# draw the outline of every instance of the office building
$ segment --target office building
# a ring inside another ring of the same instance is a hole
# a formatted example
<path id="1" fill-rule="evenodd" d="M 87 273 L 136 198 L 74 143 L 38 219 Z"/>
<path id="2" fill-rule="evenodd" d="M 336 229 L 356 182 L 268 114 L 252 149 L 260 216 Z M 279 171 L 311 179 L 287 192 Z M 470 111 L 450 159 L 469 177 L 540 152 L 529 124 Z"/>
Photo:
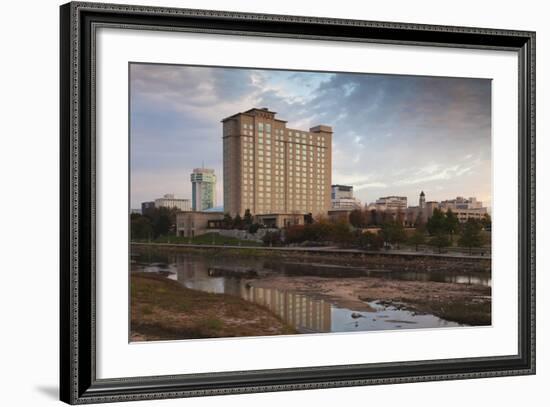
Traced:
<path id="1" fill-rule="evenodd" d="M 176 208 L 182 211 L 190 211 L 191 207 L 189 199 L 183 199 L 175 198 L 173 194 L 166 194 L 161 198 L 157 198 L 154 202 L 154 206 L 158 208 L 162 207 L 171 208 Z"/>
<path id="2" fill-rule="evenodd" d="M 361 208 L 361 202 L 353 196 L 353 186 L 343 185 L 331 185 L 331 210 L 352 210 Z"/>
<path id="3" fill-rule="evenodd" d="M 216 177 L 213 169 L 199 168 L 195 168 L 191 174 L 192 190 L 192 209 L 195 211 L 201 211 L 215 207 L 216 195 L 215 191 L 216 185 Z"/>
<path id="4" fill-rule="evenodd" d="M 407 197 L 401 196 L 389 196 L 385 197 L 381 197 L 375 201 L 375 209 L 383 211 L 404 211 L 407 207 Z"/>
<path id="5" fill-rule="evenodd" d="M 313 126 L 309 131 L 287 128 L 286 121 L 275 117 L 276 113 L 264 108 L 255 108 L 223 118 L 224 208 L 232 216 L 243 215 L 247 208 L 254 214 L 302 213 L 325 214 L 331 206 L 332 128 L 324 125 Z"/>

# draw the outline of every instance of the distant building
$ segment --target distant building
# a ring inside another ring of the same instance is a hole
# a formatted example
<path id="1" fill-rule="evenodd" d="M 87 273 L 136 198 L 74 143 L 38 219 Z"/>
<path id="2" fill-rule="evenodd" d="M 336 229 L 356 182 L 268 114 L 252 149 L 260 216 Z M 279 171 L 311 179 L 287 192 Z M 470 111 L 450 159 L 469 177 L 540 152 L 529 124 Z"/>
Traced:
<path id="1" fill-rule="evenodd" d="M 177 236 L 193 238 L 193 237 L 202 235 L 208 233 L 209 229 L 213 227 L 218 227 L 220 226 L 224 216 L 223 212 L 203 211 L 185 211 L 176 214 L 176 230 Z"/>
<path id="2" fill-rule="evenodd" d="M 478 201 L 475 197 L 471 197 L 467 199 L 460 197 L 456 197 L 455 199 L 442 201 L 441 204 L 441 208 L 444 209 L 460 210 L 465 209 L 482 209 L 483 206 L 481 201 Z"/>
<path id="3" fill-rule="evenodd" d="M 401 196 L 389 196 L 385 197 L 381 197 L 377 199 L 374 205 L 376 210 L 387 211 L 400 211 L 398 210 L 404 211 L 407 207 L 407 197 Z"/>
<path id="4" fill-rule="evenodd" d="M 470 219 L 480 220 L 484 218 L 488 213 L 487 208 L 483 208 L 461 209 L 455 209 L 449 208 L 458 218 L 459 222 L 463 223 Z"/>
<path id="5" fill-rule="evenodd" d="M 213 169 L 199 168 L 195 168 L 191 174 L 192 190 L 192 209 L 195 211 L 201 211 L 215 207 L 216 195 L 215 193 L 216 189 L 216 177 Z"/>
<path id="6" fill-rule="evenodd" d="M 484 208 L 481 201 L 478 201 L 474 196 L 467 199 L 460 197 L 450 200 L 446 200 L 441 202 L 435 201 L 426 201 L 424 192 L 422 191 L 419 198 L 419 206 L 406 208 L 405 224 L 413 225 L 419 222 L 425 223 L 432 216 L 435 209 L 438 209 L 444 212 L 450 210 L 457 215 L 459 222 L 464 223 L 470 218 L 477 219 L 481 219 L 488 213 L 487 208 Z"/>
<path id="7" fill-rule="evenodd" d="M 152 211 L 155 207 L 155 203 L 154 201 L 151 201 L 147 202 L 142 202 L 141 207 L 141 213 L 142 215 L 146 215 Z"/>
<path id="8" fill-rule="evenodd" d="M 424 209 L 426 205 L 425 195 L 424 191 L 421 191 L 419 198 L 419 207 L 420 209 Z"/>
<path id="9" fill-rule="evenodd" d="M 191 209 L 191 205 L 189 199 L 183 199 L 175 198 L 173 194 L 166 194 L 161 198 L 157 198 L 154 202 L 154 206 L 158 208 L 162 207 L 171 208 L 176 208 L 182 211 L 188 211 Z"/>
<path id="10" fill-rule="evenodd" d="M 237 113 L 222 120 L 223 126 L 223 162 L 224 208 L 231 216 L 242 215 L 248 208 L 253 215 L 299 213 L 325 214 L 331 206 L 330 190 L 332 167 L 332 127 L 319 125 L 306 130 L 286 128 L 286 121 L 275 117 L 276 113 L 264 108 L 253 108 L 241 113 Z"/>
<path id="11" fill-rule="evenodd" d="M 346 210 L 361 209 L 361 202 L 353 196 L 353 186 L 341 185 L 331 185 L 331 196 L 332 210 L 340 210 L 338 209 Z"/>

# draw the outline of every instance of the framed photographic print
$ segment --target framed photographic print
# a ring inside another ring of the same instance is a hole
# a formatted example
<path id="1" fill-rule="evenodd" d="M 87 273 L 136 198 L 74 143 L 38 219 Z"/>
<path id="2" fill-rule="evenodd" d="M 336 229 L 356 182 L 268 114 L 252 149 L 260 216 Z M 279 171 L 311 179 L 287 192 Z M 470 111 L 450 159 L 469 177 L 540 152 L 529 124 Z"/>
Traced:
<path id="1" fill-rule="evenodd" d="M 61 6 L 61 400 L 71 404 L 531 374 L 535 371 L 535 33 L 517 31 L 74 2 Z"/>

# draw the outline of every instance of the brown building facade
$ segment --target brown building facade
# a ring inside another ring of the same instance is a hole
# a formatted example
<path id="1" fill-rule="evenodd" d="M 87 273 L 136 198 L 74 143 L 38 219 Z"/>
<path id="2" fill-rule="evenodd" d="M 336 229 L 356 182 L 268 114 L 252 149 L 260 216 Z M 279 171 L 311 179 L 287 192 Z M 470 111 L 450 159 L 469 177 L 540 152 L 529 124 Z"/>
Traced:
<path id="1" fill-rule="evenodd" d="M 326 214 L 331 205 L 332 139 L 332 127 L 321 125 L 310 128 L 309 131 L 286 128 L 286 121 L 276 118 L 276 113 L 265 108 L 259 109 L 255 108 L 223 119 L 224 210 L 234 216 L 238 214 L 243 215 L 247 208 L 254 214 L 299 213 Z"/>

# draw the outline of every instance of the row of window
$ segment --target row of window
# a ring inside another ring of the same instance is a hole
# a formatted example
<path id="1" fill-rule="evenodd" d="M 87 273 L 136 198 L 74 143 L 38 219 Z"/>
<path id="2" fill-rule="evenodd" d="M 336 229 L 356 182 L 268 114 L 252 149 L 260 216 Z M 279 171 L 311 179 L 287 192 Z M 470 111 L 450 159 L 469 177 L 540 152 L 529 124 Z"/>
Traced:
<path id="1" fill-rule="evenodd" d="M 322 136 L 318 136 L 314 137 L 311 133 L 303 133 L 296 131 L 289 130 L 288 135 L 289 141 L 297 143 L 305 143 L 309 140 L 310 144 L 316 141 L 317 146 L 325 146 L 325 138 Z M 259 122 L 257 126 L 259 134 L 263 135 L 264 131 L 266 135 L 271 135 L 271 124 Z M 253 135 L 254 128 L 252 124 L 243 123 L 243 134 L 248 135 Z M 284 135 L 285 131 L 284 129 L 275 129 L 276 139 L 281 140 Z"/>

